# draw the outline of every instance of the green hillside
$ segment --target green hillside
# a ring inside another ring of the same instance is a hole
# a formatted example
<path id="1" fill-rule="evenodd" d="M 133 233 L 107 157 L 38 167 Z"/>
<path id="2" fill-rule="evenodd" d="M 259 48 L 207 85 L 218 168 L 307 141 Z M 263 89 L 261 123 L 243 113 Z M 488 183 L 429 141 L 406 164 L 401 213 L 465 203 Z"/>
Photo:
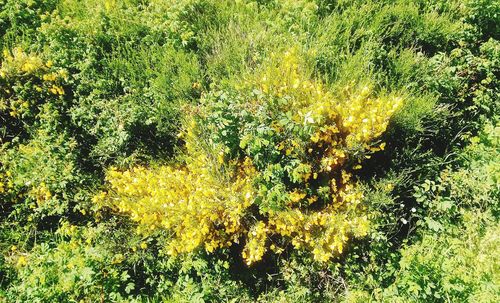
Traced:
<path id="1" fill-rule="evenodd" d="M 492 0 L 253 0 L 0 0 L 0 125 L 0 302 L 439 302 L 500 302 L 500 100 L 500 2 Z"/>

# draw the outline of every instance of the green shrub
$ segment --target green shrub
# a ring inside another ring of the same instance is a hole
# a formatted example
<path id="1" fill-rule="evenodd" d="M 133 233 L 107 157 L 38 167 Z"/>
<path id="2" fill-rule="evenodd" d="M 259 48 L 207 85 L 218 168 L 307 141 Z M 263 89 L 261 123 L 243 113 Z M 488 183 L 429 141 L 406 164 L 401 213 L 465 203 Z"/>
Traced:
<path id="1" fill-rule="evenodd" d="M 57 214 L 61 215 L 72 211 L 74 204 L 75 194 L 81 187 L 85 186 L 85 176 L 78 170 L 78 160 L 77 143 L 63 134 L 55 137 L 48 135 L 46 131 L 39 131 L 36 138 L 25 144 L 20 144 L 6 151 L 1 157 L 4 172 L 7 176 L 8 189 L 7 195 L 11 196 L 10 202 L 18 209 L 17 211 L 33 209 L 36 215 L 23 218 L 31 220 Z M 19 219 L 28 213 L 21 212 Z"/>
<path id="2" fill-rule="evenodd" d="M 497 99 L 500 93 L 497 85 L 498 79 L 498 70 L 500 54 L 498 41 L 492 39 L 479 45 L 478 52 L 466 47 L 460 47 L 451 51 L 449 55 L 441 53 L 431 58 L 428 68 L 433 72 L 426 78 L 425 84 L 432 90 L 438 93 L 439 101 L 452 109 L 453 115 L 447 123 L 448 127 L 439 132 L 436 139 L 446 141 L 454 140 L 459 144 L 469 136 L 478 132 L 486 121 L 498 119 L 499 111 Z"/>
<path id="3" fill-rule="evenodd" d="M 465 2 L 466 6 L 465 18 L 468 23 L 473 25 L 476 28 L 478 36 L 485 41 L 491 38 L 496 40 L 500 40 L 500 5 L 497 1 L 487 0 L 470 0 Z"/>
<path id="4" fill-rule="evenodd" d="M 437 233 L 425 233 L 420 241 L 401 248 L 401 259 L 395 272 L 395 281 L 388 287 L 367 291 L 357 288 L 348 292 L 345 298 L 346 302 L 358 302 L 363 300 L 389 302 L 496 302 L 499 298 L 499 291 L 497 283 L 498 278 L 498 237 L 499 227 L 496 219 L 489 214 L 476 211 L 472 212 L 466 211 L 463 216 L 464 225 L 457 226 L 451 225 Z"/>
<path id="5" fill-rule="evenodd" d="M 368 236 L 370 243 L 368 247 L 361 245 L 355 247 L 347 260 L 346 271 L 355 287 L 346 296 L 347 301 L 355 302 L 362 300 L 405 302 L 409 300 L 417 302 L 424 301 L 440 302 L 453 301 L 481 300 L 495 302 L 494 276 L 498 271 L 492 265 L 498 254 L 492 235 L 498 232 L 498 203 L 500 190 L 498 183 L 500 172 L 498 168 L 498 127 L 488 126 L 479 136 L 472 139 L 473 143 L 461 152 L 458 157 L 461 165 L 456 169 L 445 169 L 433 180 L 426 180 L 412 190 L 415 201 L 408 205 L 401 204 L 394 195 L 398 190 L 392 186 L 405 183 L 390 175 L 376 183 L 366 198 L 372 201 L 368 204 L 375 210 L 373 220 L 377 225 Z M 417 231 L 410 236 L 406 235 L 402 242 L 394 242 L 389 237 L 395 237 L 402 232 L 406 233 L 413 230 Z M 400 250 L 394 251 L 395 245 L 403 245 Z M 358 271 L 363 271 L 360 277 Z"/>
<path id="6" fill-rule="evenodd" d="M 107 247 L 103 245 L 101 233 L 106 232 L 101 228 L 88 227 L 84 229 L 67 223 L 62 224 L 56 233 L 60 237 L 55 237 L 54 242 L 35 245 L 29 253 L 20 249 L 11 250 L 9 260 L 17 270 L 18 282 L 7 290 L 7 298 L 12 302 L 44 302 L 57 300 L 64 301 L 76 301 L 91 302 L 103 300 L 111 302 L 120 302 L 124 299 L 123 295 L 129 294 L 134 289 L 134 285 L 127 270 L 121 264 L 125 258 L 123 253 L 114 253 Z"/>
<path id="7" fill-rule="evenodd" d="M 396 274 L 396 280 L 386 292 L 387 299 L 392 301 L 433 302 L 465 301 L 474 302 L 495 302 L 499 300 L 499 288 L 496 282 L 500 278 L 498 264 L 500 257 L 497 250 L 499 243 L 498 238 L 499 226 L 491 216 L 476 211 L 472 213 L 467 211 L 463 216 L 464 220 L 464 226 L 447 228 L 439 234 L 427 234 L 423 236 L 422 240 L 408 247 L 402 249 L 402 257 L 400 263 L 400 269 Z"/>
<path id="8" fill-rule="evenodd" d="M 70 110 L 73 122 L 91 146 L 90 157 L 102 163 L 108 163 L 112 159 L 119 160 L 133 155 L 140 157 L 168 156 L 172 153 L 178 131 L 180 108 L 186 103 L 190 103 L 193 98 L 198 95 L 199 76 L 197 60 L 191 55 L 167 46 L 155 46 L 157 47 L 127 48 L 116 51 L 113 57 L 101 60 L 105 73 L 101 74 L 94 70 L 85 70 L 77 75 L 81 81 L 76 90 L 81 95 L 77 105 Z"/>
<path id="9" fill-rule="evenodd" d="M 46 15 L 52 11 L 56 6 L 57 0 L 2 0 L 0 3 L 0 38 L 0 48 L 3 49 L 8 48 L 19 43 L 35 37 L 37 33 L 37 29 L 41 24 Z"/>

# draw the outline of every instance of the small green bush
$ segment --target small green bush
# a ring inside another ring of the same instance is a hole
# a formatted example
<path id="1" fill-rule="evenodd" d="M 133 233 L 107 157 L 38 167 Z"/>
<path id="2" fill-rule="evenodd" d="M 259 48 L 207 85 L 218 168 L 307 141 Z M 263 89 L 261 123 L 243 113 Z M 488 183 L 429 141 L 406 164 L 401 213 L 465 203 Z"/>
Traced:
<path id="1" fill-rule="evenodd" d="M 498 238 L 499 226 L 491 216 L 467 212 L 463 215 L 465 223 L 459 228 L 452 228 L 443 231 L 439 234 L 425 234 L 421 241 L 403 249 L 400 264 L 400 269 L 396 274 L 396 281 L 386 291 L 387 300 L 419 302 L 447 302 L 451 301 L 472 302 L 495 302 L 499 300 L 499 287 L 496 282 L 500 278 L 498 265 L 500 258 L 497 248 L 499 244 Z"/>

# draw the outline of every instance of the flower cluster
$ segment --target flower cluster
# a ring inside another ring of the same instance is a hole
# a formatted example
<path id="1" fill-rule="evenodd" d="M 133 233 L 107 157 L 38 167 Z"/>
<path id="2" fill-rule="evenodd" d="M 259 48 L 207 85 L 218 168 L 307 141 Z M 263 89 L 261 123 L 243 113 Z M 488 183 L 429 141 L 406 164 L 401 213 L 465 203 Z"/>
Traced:
<path id="1" fill-rule="evenodd" d="M 37 55 L 24 52 L 21 48 L 15 48 L 10 52 L 4 49 L 3 56 L 3 60 L 0 67 L 0 113 L 7 112 L 12 118 L 24 118 L 34 115 L 40 102 L 46 99 L 61 96 L 65 94 L 62 84 L 67 79 L 68 75 L 66 69 L 57 69 L 53 66 L 53 62 L 49 60 L 45 62 Z"/>
<path id="2" fill-rule="evenodd" d="M 361 237 L 367 234 L 369 223 L 367 217 L 363 215 L 354 217 L 350 214 L 336 210 L 332 205 L 320 211 L 311 211 L 307 212 L 299 209 L 294 209 L 277 213 L 270 216 L 269 220 L 269 224 L 276 234 L 278 234 L 289 239 L 294 248 L 299 249 L 306 249 L 312 252 L 314 259 L 319 261 L 326 262 L 337 254 L 343 253 L 343 248 L 350 235 L 357 237 Z"/>
<path id="3" fill-rule="evenodd" d="M 138 222 L 140 232 L 164 228 L 170 235 L 167 249 L 170 254 L 192 251 L 202 246 L 210 252 L 217 248 L 229 246 L 242 240 L 246 243 L 241 254 L 248 265 L 260 260 L 269 248 L 277 254 L 290 246 L 309 251 L 317 261 L 325 262 L 342 252 L 349 238 L 365 236 L 369 226 L 368 218 L 362 207 L 363 195 L 353 176 L 354 171 L 360 168 L 362 160 L 386 145 L 377 139 L 386 129 L 391 117 L 401 104 L 401 100 L 393 96 L 374 98 L 369 88 L 355 89 L 348 87 L 341 93 L 335 94 L 327 89 L 321 81 L 312 80 L 304 68 L 297 51 L 292 50 L 279 55 L 275 55 L 254 74 L 246 77 L 238 87 L 204 96 L 202 106 L 184 132 L 187 158 L 185 165 L 179 167 L 165 166 L 150 169 L 139 167 L 122 173 L 112 169 L 107 176 L 111 186 L 107 198 L 100 198 Z"/>
<path id="4" fill-rule="evenodd" d="M 246 244 L 242 253 L 242 257 L 246 260 L 247 264 L 252 264 L 253 262 L 261 260 L 266 251 L 265 247 L 266 247 L 267 234 L 269 231 L 269 229 L 265 223 L 261 221 L 257 222 L 247 234 Z"/>
<path id="5" fill-rule="evenodd" d="M 42 59 L 35 55 L 26 53 L 20 48 L 14 48 L 11 53 L 7 50 L 3 50 L 3 60 L 2 67 L 0 71 L 0 77 L 6 78 L 21 74 L 22 75 L 29 75 L 37 73 L 40 70 L 45 68 L 44 64 Z"/>
<path id="6" fill-rule="evenodd" d="M 192 251 L 200 246 L 204 246 L 207 251 L 211 252 L 218 248 L 230 246 L 239 240 L 245 230 L 242 219 L 247 208 L 251 205 L 254 194 L 249 178 L 253 175 L 250 159 L 239 164 L 232 174 L 225 179 L 217 178 L 212 169 L 211 160 L 206 154 L 196 151 L 192 133 L 188 132 L 189 140 L 187 146 L 191 156 L 186 159 L 186 164 L 181 167 L 164 166 L 153 168 L 137 167 L 131 170 L 121 172 L 113 168 L 108 172 L 107 179 L 110 184 L 110 190 L 99 194 L 94 197 L 95 202 L 110 205 L 119 211 L 130 214 L 132 220 L 138 222 L 138 233 L 147 235 L 159 228 L 170 231 L 170 239 L 166 246 L 166 254 L 173 255 Z"/>
<path id="7" fill-rule="evenodd" d="M 33 188 L 30 192 L 30 196 L 35 197 L 36 201 L 39 206 L 43 204 L 44 202 L 49 200 L 52 198 L 52 194 L 45 183 L 46 182 L 42 182 L 41 184 Z"/>

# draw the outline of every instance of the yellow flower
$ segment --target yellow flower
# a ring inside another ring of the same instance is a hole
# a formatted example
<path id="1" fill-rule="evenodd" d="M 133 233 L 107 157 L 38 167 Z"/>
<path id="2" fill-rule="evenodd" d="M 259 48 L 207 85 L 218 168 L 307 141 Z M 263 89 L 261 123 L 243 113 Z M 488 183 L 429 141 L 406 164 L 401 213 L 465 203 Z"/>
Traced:
<path id="1" fill-rule="evenodd" d="M 17 267 L 23 267 L 27 265 L 27 261 L 26 257 L 22 256 L 21 255 L 18 259 L 17 264 L 16 263 Z"/>
<path id="2" fill-rule="evenodd" d="M 123 255 L 124 254 L 117 254 L 113 257 L 112 264 L 119 264 L 123 262 L 125 258 Z"/>

